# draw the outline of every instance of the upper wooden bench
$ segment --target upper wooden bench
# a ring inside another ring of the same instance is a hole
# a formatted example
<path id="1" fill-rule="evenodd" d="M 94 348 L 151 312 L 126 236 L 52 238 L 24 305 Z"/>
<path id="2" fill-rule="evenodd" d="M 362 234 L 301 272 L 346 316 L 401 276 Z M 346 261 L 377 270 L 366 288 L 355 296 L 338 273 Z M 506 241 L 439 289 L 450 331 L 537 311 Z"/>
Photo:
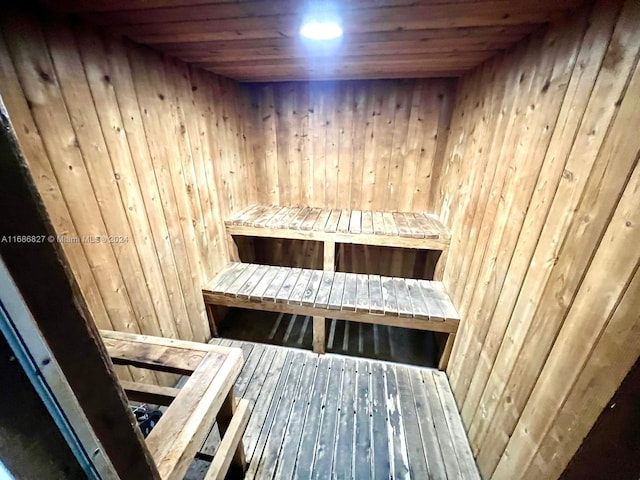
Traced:
<path id="1" fill-rule="evenodd" d="M 240 349 L 172 339 L 101 330 L 103 341 L 114 364 L 127 365 L 159 371 L 190 376 L 181 389 L 126 381 L 120 382 L 130 400 L 169 406 L 145 441 L 162 480 L 182 479 L 216 419 L 222 441 L 207 472 L 205 480 L 223 479 L 232 464 L 237 471 L 244 471 L 246 465 L 241 437 L 249 419 L 249 403 L 245 400 L 235 401 L 233 386 L 242 366 L 242 353 Z"/>
<path id="2" fill-rule="evenodd" d="M 440 367 L 445 368 L 460 320 L 458 314 L 440 282 L 318 270 L 239 263 L 233 263 L 202 288 L 205 304 L 300 314 L 314 317 L 314 339 L 323 343 L 316 350 L 324 350 L 324 317 L 434 331 L 449 334 L 446 346 L 440 362 Z M 315 323 L 316 318 L 322 318 L 322 324 Z"/>
<path id="3" fill-rule="evenodd" d="M 323 241 L 420 249 L 441 250 L 448 250 L 450 242 L 450 232 L 434 215 L 421 213 L 383 212 L 314 208 L 310 207 L 291 207 L 252 205 L 235 214 L 225 221 L 227 232 L 232 235 L 267 237 Z"/>

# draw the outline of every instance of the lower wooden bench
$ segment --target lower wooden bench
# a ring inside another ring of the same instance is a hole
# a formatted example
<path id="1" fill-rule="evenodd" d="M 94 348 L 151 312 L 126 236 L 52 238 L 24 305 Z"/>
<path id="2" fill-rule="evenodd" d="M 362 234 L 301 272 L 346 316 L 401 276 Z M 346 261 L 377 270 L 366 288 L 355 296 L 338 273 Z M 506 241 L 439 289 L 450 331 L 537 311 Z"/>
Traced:
<path id="1" fill-rule="evenodd" d="M 207 306 L 214 305 L 290 313 L 314 317 L 314 351 L 322 353 L 325 347 L 325 322 L 324 317 L 447 333 L 448 337 L 440 359 L 439 368 L 446 368 L 460 320 L 457 312 L 440 282 L 328 271 L 239 263 L 232 263 L 203 288 L 203 297 Z M 214 313 L 211 308 L 207 308 L 210 316 Z"/>
<path id="2" fill-rule="evenodd" d="M 249 403 L 245 400 L 236 401 L 233 386 L 242 366 L 242 353 L 240 349 L 155 337 L 108 331 L 101 331 L 102 338 L 113 363 L 190 376 L 181 389 L 129 382 L 121 383 L 130 400 L 169 406 L 145 441 L 162 479 L 182 479 L 199 448 L 203 443 L 216 419 L 222 440 L 206 476 L 206 480 L 223 479 L 230 466 L 243 471 L 246 467 L 243 445 L 241 439 L 249 418 Z"/>

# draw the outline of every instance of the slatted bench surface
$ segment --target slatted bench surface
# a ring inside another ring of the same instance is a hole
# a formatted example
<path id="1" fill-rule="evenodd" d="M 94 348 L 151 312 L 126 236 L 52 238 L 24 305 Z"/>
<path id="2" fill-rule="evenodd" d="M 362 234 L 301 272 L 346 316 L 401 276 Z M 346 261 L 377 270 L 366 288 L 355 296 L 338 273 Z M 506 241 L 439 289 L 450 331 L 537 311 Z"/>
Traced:
<path id="1" fill-rule="evenodd" d="M 382 276 L 240 263 L 233 263 L 203 288 L 203 295 L 206 303 L 212 304 L 326 317 L 443 332 L 456 332 L 459 322 L 459 316 L 440 282 L 386 277 Z"/>
<path id="2" fill-rule="evenodd" d="M 442 250 L 450 244 L 450 232 L 434 215 L 422 213 L 394 212 L 380 212 L 302 207 L 291 207 L 251 205 L 225 221 L 228 232 L 233 235 L 239 235 L 312 240 L 412 248 Z"/>

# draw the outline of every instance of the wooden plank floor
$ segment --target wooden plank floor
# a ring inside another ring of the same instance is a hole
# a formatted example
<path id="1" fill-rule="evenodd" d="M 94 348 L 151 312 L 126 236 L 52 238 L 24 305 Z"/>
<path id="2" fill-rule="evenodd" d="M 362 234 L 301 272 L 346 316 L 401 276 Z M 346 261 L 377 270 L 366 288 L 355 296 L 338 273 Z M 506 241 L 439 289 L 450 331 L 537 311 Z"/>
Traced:
<path id="1" fill-rule="evenodd" d="M 214 339 L 215 343 L 243 348 L 245 363 L 236 383 L 236 394 L 249 400 L 253 411 L 243 438 L 249 467 L 246 479 L 288 479 L 333 478 L 380 479 L 384 478 L 443 479 L 480 479 L 445 373 L 436 370 L 329 354 L 321 355 L 290 348 L 220 339 Z M 185 478 L 194 480 L 203 478 L 209 463 L 205 460 L 196 459 Z M 215 428 L 200 451 L 205 454 L 213 455 L 220 439 Z"/>

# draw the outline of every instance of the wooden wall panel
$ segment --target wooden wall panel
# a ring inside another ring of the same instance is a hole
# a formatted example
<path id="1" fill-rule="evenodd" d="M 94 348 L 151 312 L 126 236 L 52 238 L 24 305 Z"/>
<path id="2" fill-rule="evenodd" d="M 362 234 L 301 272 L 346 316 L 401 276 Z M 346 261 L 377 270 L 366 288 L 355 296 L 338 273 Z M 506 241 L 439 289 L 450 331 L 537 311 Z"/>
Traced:
<path id="1" fill-rule="evenodd" d="M 557 478 L 640 353 L 637 280 L 640 257 L 640 237 L 637 227 L 639 138 L 632 132 L 640 120 L 639 98 L 640 4 L 631 0 L 624 2 L 596 2 L 541 31 L 462 78 L 458 87 L 441 186 L 442 217 L 452 230 L 452 246 L 444 281 L 464 319 L 448 371 L 481 472 L 485 478 Z"/>
<path id="2" fill-rule="evenodd" d="M 106 242 L 71 241 L 62 245 L 98 327 L 202 341 L 211 336 L 200 291 L 202 285 L 229 261 L 231 253 L 222 225 L 222 218 L 251 200 L 252 176 L 248 171 L 243 110 L 247 104 L 237 84 L 133 44 L 100 33 L 94 28 L 57 22 L 40 22 L 28 17 L 2 17 L 0 43 L 0 90 L 29 166 L 59 235 L 73 238 L 114 236 L 122 241 Z M 141 381 L 170 382 L 172 378 L 131 368 L 129 375 Z"/>
<path id="3" fill-rule="evenodd" d="M 246 84 L 251 101 L 249 107 L 247 148 L 252 158 L 257 201 L 266 204 L 294 205 L 391 211 L 439 211 L 441 174 L 453 100 L 454 79 L 426 79 L 422 80 L 399 80 L 320 82 L 295 82 L 272 84 Z M 338 269 L 405 276 L 429 277 L 435 260 L 423 252 L 380 250 L 344 244 L 340 250 Z M 291 244 L 284 247 L 281 241 L 256 242 L 256 255 L 268 263 L 313 267 L 309 261 L 322 254 L 321 246 Z M 283 251 L 289 258 L 280 258 Z"/>
<path id="4" fill-rule="evenodd" d="M 257 183 L 257 200 L 263 203 L 371 210 L 439 211 L 440 178 L 452 105 L 454 79 L 428 79 L 423 80 L 348 81 L 342 82 L 301 82 L 270 84 L 246 84 L 251 96 L 252 120 L 248 122 L 248 149 L 252 152 Z"/>

